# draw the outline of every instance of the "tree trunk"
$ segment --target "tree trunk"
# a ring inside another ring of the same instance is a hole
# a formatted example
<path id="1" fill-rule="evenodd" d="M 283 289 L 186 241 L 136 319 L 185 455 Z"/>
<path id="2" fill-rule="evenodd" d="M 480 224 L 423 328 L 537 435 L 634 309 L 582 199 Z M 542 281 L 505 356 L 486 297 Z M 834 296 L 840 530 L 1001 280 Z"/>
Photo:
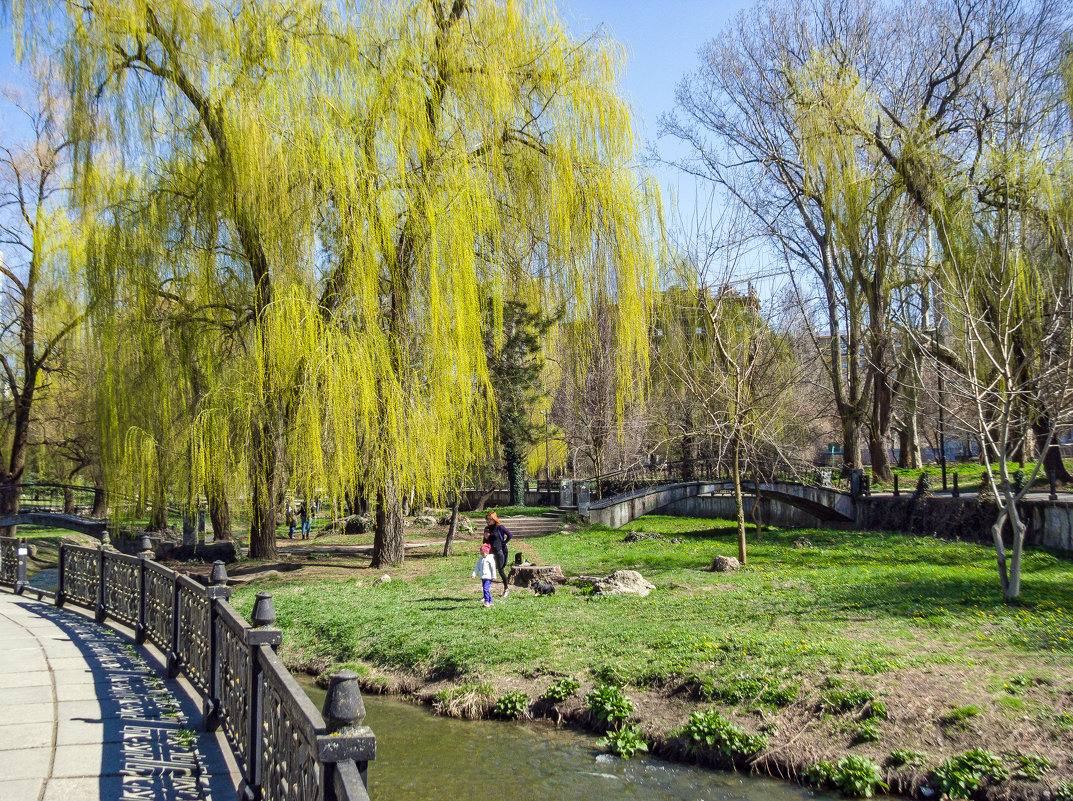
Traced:
<path id="1" fill-rule="evenodd" d="M 892 416 L 892 393 L 888 377 L 884 371 L 873 367 L 873 398 L 869 445 L 873 474 L 881 481 L 889 483 L 892 479 L 889 453 L 890 431 Z"/>
<path id="2" fill-rule="evenodd" d="M 451 518 L 449 527 L 444 546 L 443 557 L 451 557 L 454 538 L 456 534 L 458 525 L 460 500 L 459 493 L 455 493 L 454 499 L 451 510 Z"/>
<path id="3" fill-rule="evenodd" d="M 919 437 L 916 412 L 907 410 L 907 418 L 903 426 L 899 430 L 899 456 L 898 467 L 916 469 L 921 467 L 921 459 Z"/>
<path id="4" fill-rule="evenodd" d="M 221 488 L 217 492 L 207 491 L 208 511 L 213 531 L 214 541 L 232 541 L 231 522 L 229 504 L 225 491 Z"/>
<path id="5" fill-rule="evenodd" d="M 154 496 L 148 530 L 157 532 L 166 530 L 168 525 L 167 514 L 167 506 L 165 488 L 162 478 L 158 477 L 157 485 L 154 489 Z"/>
<path id="6" fill-rule="evenodd" d="M 64 487 L 63 493 L 64 499 L 63 513 L 66 515 L 74 515 L 75 511 L 74 491 L 69 487 Z"/>
<path id="7" fill-rule="evenodd" d="M 842 419 L 843 443 L 843 465 L 849 469 L 862 469 L 860 439 L 860 423 L 854 418 L 850 417 Z"/>
<path id="8" fill-rule="evenodd" d="M 508 482 L 510 506 L 525 506 L 524 466 L 524 460 L 512 443 L 504 445 L 504 452 Z"/>
<path id="9" fill-rule="evenodd" d="M 1008 597 L 1009 585 L 1009 579 L 1006 554 L 1002 533 L 1007 517 L 1007 509 L 1001 509 L 996 520 L 991 527 L 991 531 L 996 552 L 996 557 L 1001 589 L 1004 597 Z"/>
<path id="10" fill-rule="evenodd" d="M 389 480 L 386 490 L 378 492 L 373 552 L 371 567 L 376 568 L 403 565 L 405 538 L 402 522 L 401 504 L 393 481 Z"/>
<path id="11" fill-rule="evenodd" d="M 745 566 L 747 559 L 746 533 L 741 479 L 739 446 L 736 435 L 732 441 L 732 471 L 737 525 L 739 562 Z"/>
<path id="12" fill-rule="evenodd" d="M 1012 552 L 1009 567 L 1009 576 L 1008 583 L 1004 593 L 1004 598 L 1010 600 L 1018 598 L 1020 593 L 1021 567 L 1024 538 L 1026 526 L 1022 519 L 1015 503 L 1011 503 L 1009 515 L 1012 531 Z"/>
<path id="13" fill-rule="evenodd" d="M 1060 446 L 1056 441 L 1057 437 L 1052 435 L 1051 419 L 1047 416 L 1041 416 L 1033 423 L 1037 452 L 1044 452 L 1043 465 L 1048 481 L 1052 479 L 1056 482 L 1068 483 L 1073 481 L 1073 477 L 1066 467 L 1062 458 Z"/>
<path id="14" fill-rule="evenodd" d="M 761 484 L 761 479 L 759 473 L 754 473 L 754 493 L 752 513 L 752 517 L 755 528 L 756 541 L 760 542 L 762 538 L 763 528 L 763 524 L 761 506 L 762 497 L 760 488 Z"/>
<path id="15" fill-rule="evenodd" d="M 93 508 L 92 506 L 91 517 L 98 518 L 103 517 L 107 515 L 107 497 L 102 483 L 98 478 L 94 483 Z"/>
<path id="16" fill-rule="evenodd" d="M 253 489 L 251 496 L 249 550 L 250 558 L 263 559 L 275 559 L 278 555 L 276 536 L 277 520 L 273 471 L 269 465 L 264 464 L 267 458 L 260 447 L 255 444 L 250 470 Z"/>
<path id="17" fill-rule="evenodd" d="M 474 508 L 474 511 L 483 511 L 490 497 L 498 488 L 495 484 L 492 487 L 484 491 L 479 495 L 478 500 Z"/>

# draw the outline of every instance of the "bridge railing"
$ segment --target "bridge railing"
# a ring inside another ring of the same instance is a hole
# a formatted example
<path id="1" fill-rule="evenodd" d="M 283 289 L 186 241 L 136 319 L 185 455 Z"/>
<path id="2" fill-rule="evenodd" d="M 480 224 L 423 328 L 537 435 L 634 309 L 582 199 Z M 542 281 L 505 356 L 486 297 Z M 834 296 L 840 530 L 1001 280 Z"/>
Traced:
<path id="1" fill-rule="evenodd" d="M 356 674 L 346 671 L 333 675 L 322 716 L 275 653 L 283 636 L 273 625 L 275 616 L 270 593 L 258 593 L 249 624 L 230 604 L 223 562 L 215 563 L 210 587 L 154 562 L 148 549 L 139 556 L 124 555 L 105 545 L 88 547 L 60 544 L 56 605 L 72 604 L 92 610 L 99 623 L 111 618 L 133 628 L 138 644 L 151 640 L 166 656 L 169 677 L 184 674 L 201 695 L 205 730 L 222 729 L 243 774 L 242 798 L 272 801 L 367 801 L 367 763 L 375 757 L 375 734 L 363 724 L 364 712 Z M 26 548 L 18 539 L 4 537 L 0 539 L 0 583 L 24 592 Z"/>
<path id="2" fill-rule="evenodd" d="M 732 480 L 732 470 L 729 461 L 720 457 L 657 463 L 640 463 L 627 468 L 587 479 L 575 480 L 574 486 L 587 485 L 592 502 L 604 501 L 614 497 L 628 496 L 651 487 L 692 481 L 715 482 L 728 482 Z M 849 491 L 849 482 L 838 471 L 809 463 L 780 458 L 776 460 L 766 460 L 756 465 L 743 466 L 740 473 L 742 482 L 753 483 L 757 477 L 763 482 L 783 481 L 845 491 Z"/>

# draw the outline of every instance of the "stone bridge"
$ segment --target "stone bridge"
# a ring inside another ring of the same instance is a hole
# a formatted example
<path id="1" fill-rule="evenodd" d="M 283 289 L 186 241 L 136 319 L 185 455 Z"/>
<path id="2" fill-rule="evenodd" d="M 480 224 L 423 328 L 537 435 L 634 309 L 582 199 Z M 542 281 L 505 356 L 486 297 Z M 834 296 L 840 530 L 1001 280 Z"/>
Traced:
<path id="1" fill-rule="evenodd" d="M 671 504 L 688 498 L 716 494 L 723 495 L 733 490 L 733 484 L 729 480 L 719 479 L 712 481 L 695 481 L 640 488 L 624 494 L 589 503 L 586 509 L 580 506 L 578 511 L 590 522 L 618 528 L 643 515 L 656 512 Z M 857 515 L 856 503 L 850 493 L 838 489 L 788 481 L 773 480 L 759 483 L 761 494 L 766 498 L 798 508 L 826 522 L 854 522 Z M 755 491 L 755 482 L 742 480 L 742 490 L 750 495 Z"/>
<path id="2" fill-rule="evenodd" d="M 5 527 L 26 524 L 70 530 L 90 535 L 100 539 L 106 530 L 107 521 L 53 512 L 36 511 L 28 511 L 0 516 L 0 527 Z"/>

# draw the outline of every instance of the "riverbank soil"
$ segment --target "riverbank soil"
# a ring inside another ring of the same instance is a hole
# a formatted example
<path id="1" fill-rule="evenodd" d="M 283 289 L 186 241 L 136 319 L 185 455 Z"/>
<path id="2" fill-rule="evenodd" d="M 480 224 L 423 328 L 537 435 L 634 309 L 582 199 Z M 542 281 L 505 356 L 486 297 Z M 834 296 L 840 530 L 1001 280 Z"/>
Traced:
<path id="1" fill-rule="evenodd" d="M 530 697 L 530 712 L 584 718 L 584 695 L 595 683 L 622 683 L 634 706 L 632 718 L 663 751 L 686 751 L 678 734 L 692 712 L 714 707 L 745 732 L 766 734 L 765 748 L 744 763 L 754 769 L 794 778 L 816 763 L 857 755 L 876 761 L 893 791 L 925 794 L 936 785 L 931 773 L 947 759 L 979 747 L 997 756 L 1013 779 L 982 782 L 976 793 L 998 798 L 1040 798 L 1073 778 L 1073 564 L 1040 549 L 1025 553 L 1022 599 L 1014 605 L 1001 602 L 993 550 L 983 545 L 880 533 L 818 530 L 767 530 L 759 543 L 750 531 L 749 566 L 726 574 L 707 571 L 715 554 L 736 555 L 734 523 L 652 515 L 615 532 L 593 526 L 516 543 L 532 562 L 561 565 L 566 575 L 605 575 L 620 569 L 637 570 L 657 587 L 649 596 L 599 596 L 569 585 L 540 598 L 519 588 L 487 610 L 480 603 L 481 584 L 469 577 L 477 557 L 475 541 L 457 543 L 453 558 L 440 557 L 440 544 L 409 553 L 401 570 L 374 571 L 352 558 L 337 566 L 330 557 L 235 588 L 235 603 L 248 614 L 255 591 L 271 590 L 284 637 L 281 654 L 290 667 L 318 672 L 346 665 L 366 675 L 366 687 L 414 692 L 439 701 L 443 711 L 476 716 L 490 713 L 496 699 L 513 690 Z M 536 703 L 554 681 L 565 675 L 579 680 L 581 689 L 562 704 Z M 624 543 L 630 530 L 663 535 Z M 898 751 L 910 751 L 914 766 L 897 766 Z"/>

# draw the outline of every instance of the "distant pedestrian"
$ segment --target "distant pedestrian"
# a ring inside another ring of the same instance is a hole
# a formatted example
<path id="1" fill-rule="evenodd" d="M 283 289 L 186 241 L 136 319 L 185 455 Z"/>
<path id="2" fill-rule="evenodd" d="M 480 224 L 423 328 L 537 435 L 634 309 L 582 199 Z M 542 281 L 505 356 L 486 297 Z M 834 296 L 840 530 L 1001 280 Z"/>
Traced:
<path id="1" fill-rule="evenodd" d="M 491 585 L 496 575 L 496 559 L 491 553 L 491 546 L 487 543 L 483 543 L 481 547 L 481 556 L 478 560 L 472 575 L 482 581 L 483 595 L 483 606 L 492 607 Z"/>
<path id="2" fill-rule="evenodd" d="M 511 532 L 501 524 L 495 512 L 487 512 L 484 540 L 491 548 L 491 552 L 495 559 L 496 567 L 503 584 L 503 590 L 502 597 L 507 597 L 509 593 L 506 569 L 507 559 L 507 544 L 512 538 Z"/>
<path id="3" fill-rule="evenodd" d="M 300 515 L 302 535 L 302 539 L 308 539 L 310 534 L 310 519 L 309 510 L 306 502 L 304 500 L 300 507 Z"/>
<path id="4" fill-rule="evenodd" d="M 293 540 L 296 526 L 296 517 L 292 502 L 287 504 L 285 514 L 286 522 L 289 528 L 289 538 Z"/>

